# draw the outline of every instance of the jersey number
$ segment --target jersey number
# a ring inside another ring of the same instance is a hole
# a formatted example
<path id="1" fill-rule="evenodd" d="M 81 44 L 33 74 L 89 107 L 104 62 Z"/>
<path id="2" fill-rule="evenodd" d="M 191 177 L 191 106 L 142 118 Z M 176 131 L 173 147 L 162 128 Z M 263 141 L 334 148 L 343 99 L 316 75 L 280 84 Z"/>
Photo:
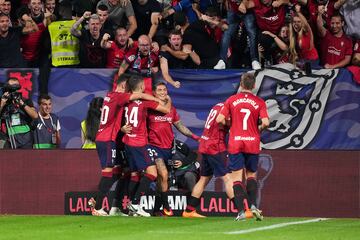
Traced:
<path id="1" fill-rule="evenodd" d="M 212 109 L 209 114 L 205 124 L 205 128 L 208 129 L 209 129 L 211 124 L 215 118 L 217 114 L 217 110 Z"/>
<path id="2" fill-rule="evenodd" d="M 109 112 L 109 107 L 107 106 L 103 106 L 101 113 L 100 122 L 103 125 L 107 123 Z"/>
<path id="3" fill-rule="evenodd" d="M 243 130 L 248 130 L 248 121 L 250 114 L 251 113 L 249 109 L 243 108 L 239 111 L 242 113 L 245 113 L 245 115 L 243 119 Z"/>
<path id="4" fill-rule="evenodd" d="M 137 127 L 138 125 L 138 107 L 134 107 L 132 108 L 130 114 L 129 111 L 128 107 L 125 107 L 125 112 L 126 124 L 130 124 L 134 127 Z"/>

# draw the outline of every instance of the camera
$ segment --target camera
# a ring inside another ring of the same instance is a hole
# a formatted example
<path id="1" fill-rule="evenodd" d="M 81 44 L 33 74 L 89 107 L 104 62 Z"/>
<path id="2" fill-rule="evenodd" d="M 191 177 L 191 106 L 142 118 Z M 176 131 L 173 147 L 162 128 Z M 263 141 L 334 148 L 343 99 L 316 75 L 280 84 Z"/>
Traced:
<path id="1" fill-rule="evenodd" d="M 4 95 L 1 97 L 4 98 L 9 99 L 11 101 L 18 104 L 22 97 L 22 94 L 20 92 L 16 92 L 22 87 L 18 84 L 11 85 L 9 84 L 5 84 L 1 89 L 3 94 L 5 93 L 8 92 L 9 94 L 8 96 L 4 96 Z"/>

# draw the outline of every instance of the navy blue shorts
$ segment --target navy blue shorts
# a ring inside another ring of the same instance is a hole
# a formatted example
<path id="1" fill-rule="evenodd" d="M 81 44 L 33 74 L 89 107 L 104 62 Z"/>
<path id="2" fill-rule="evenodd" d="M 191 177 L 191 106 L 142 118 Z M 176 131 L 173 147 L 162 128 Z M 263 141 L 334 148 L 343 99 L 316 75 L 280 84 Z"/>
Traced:
<path id="1" fill-rule="evenodd" d="M 232 171 L 236 171 L 241 169 L 245 167 L 246 169 L 247 170 L 253 172 L 257 172 L 259 155 L 257 154 L 240 153 L 236 154 L 230 154 L 229 157 L 230 162 L 229 165 L 229 169 Z"/>
<path id="2" fill-rule="evenodd" d="M 123 168 L 128 166 L 128 164 L 125 150 L 121 150 L 117 149 L 116 152 L 116 158 L 114 162 L 115 167 L 116 166 L 120 166 L 123 167 Z"/>
<path id="3" fill-rule="evenodd" d="M 214 175 L 216 177 L 221 177 L 225 175 L 230 172 L 229 171 L 227 165 L 227 161 L 226 152 L 221 152 L 223 153 L 216 154 L 216 155 L 202 154 L 202 160 L 200 172 L 201 176 L 210 176 Z"/>
<path id="4" fill-rule="evenodd" d="M 116 146 L 115 142 L 111 141 L 104 142 L 100 141 L 96 141 L 96 147 L 97 151 L 101 166 L 102 169 L 115 167 L 114 166 L 114 165 L 116 157 Z"/>
<path id="5" fill-rule="evenodd" d="M 170 158 L 171 159 L 173 154 L 172 153 L 172 149 L 164 148 L 157 147 L 152 145 L 149 145 L 149 146 L 152 150 L 155 155 L 155 161 L 158 157 L 159 158 L 163 159 L 166 164 Z"/>
<path id="6" fill-rule="evenodd" d="M 149 146 L 137 147 L 136 147 L 125 145 L 125 150 L 129 165 L 131 173 L 132 172 L 145 170 L 148 166 L 155 165 L 155 155 L 151 148 Z"/>

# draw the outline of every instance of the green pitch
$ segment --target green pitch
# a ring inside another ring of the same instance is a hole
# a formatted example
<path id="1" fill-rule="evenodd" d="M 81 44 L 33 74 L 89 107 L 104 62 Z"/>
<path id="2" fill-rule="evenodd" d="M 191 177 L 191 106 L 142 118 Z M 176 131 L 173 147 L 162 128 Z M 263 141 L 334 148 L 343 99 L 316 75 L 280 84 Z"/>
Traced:
<path id="1" fill-rule="evenodd" d="M 185 219 L 177 217 L 169 218 L 109 217 L 75 216 L 0 216 L 0 239 L 8 240 L 17 239 L 25 240 L 34 239 L 67 240 L 65 239 L 108 240 L 128 239 L 135 240 L 141 239 L 148 240 L 160 240 L 164 239 L 169 240 L 213 239 L 220 240 L 226 239 L 267 240 L 352 240 L 356 240 L 360 239 L 360 219 L 325 219 L 323 220 L 311 218 L 265 218 L 263 222 L 258 222 L 252 219 L 235 223 L 234 218 L 214 217 L 203 219 Z"/>

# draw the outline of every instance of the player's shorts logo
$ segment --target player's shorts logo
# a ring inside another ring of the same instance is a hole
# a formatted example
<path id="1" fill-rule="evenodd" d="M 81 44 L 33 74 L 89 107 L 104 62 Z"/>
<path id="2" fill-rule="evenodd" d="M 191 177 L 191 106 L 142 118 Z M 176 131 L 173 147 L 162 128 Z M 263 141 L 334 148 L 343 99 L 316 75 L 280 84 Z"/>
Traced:
<path id="1" fill-rule="evenodd" d="M 256 94 L 265 100 L 268 110 L 270 121 L 269 127 L 262 136 L 262 147 L 266 149 L 303 149 L 311 142 L 319 129 L 331 88 L 334 80 L 338 74 L 338 70 L 320 69 L 322 70 L 313 70 L 312 75 L 306 75 L 301 71 L 294 69 L 293 65 L 289 64 L 282 64 L 265 70 L 258 73 L 256 77 Z"/>

